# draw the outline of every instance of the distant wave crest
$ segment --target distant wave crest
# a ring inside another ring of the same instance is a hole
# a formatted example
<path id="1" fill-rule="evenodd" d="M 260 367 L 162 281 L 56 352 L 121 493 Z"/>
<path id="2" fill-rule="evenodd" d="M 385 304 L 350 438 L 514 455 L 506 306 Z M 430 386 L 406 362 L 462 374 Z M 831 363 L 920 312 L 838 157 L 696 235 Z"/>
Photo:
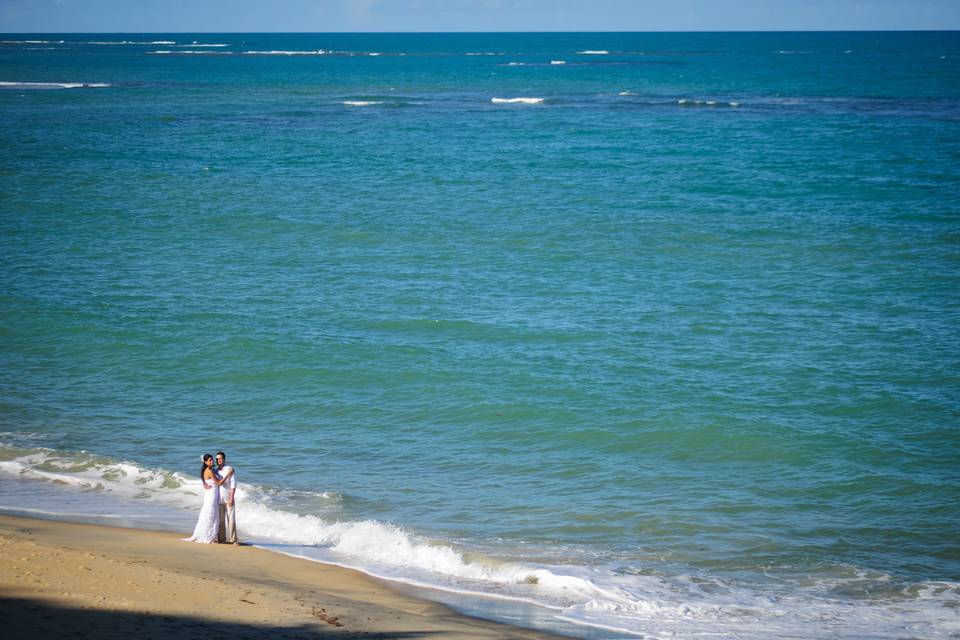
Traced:
<path id="1" fill-rule="evenodd" d="M 175 41 L 158 40 L 156 41 L 84 41 L 76 42 L 76 44 L 99 45 L 176 45 Z"/>
<path id="2" fill-rule="evenodd" d="M 492 97 L 491 102 L 495 104 L 542 104 L 545 100 L 545 98 L 539 97 L 516 97 L 510 98 Z"/>
<path id="3" fill-rule="evenodd" d="M 682 98 L 677 100 L 677 104 L 680 106 L 689 107 L 713 107 L 718 106 L 733 107 L 737 107 L 741 104 L 736 101 L 723 101 L 700 99 L 692 99 Z"/>
<path id="4" fill-rule="evenodd" d="M 217 55 L 221 56 L 226 55 L 232 55 L 232 52 L 201 50 L 157 50 L 147 52 L 148 54 L 155 55 Z"/>
<path id="5" fill-rule="evenodd" d="M 248 55 L 277 56 L 317 56 L 330 54 L 331 52 L 321 49 L 316 50 L 248 50 L 243 52 L 243 54 Z"/>
<path id="6" fill-rule="evenodd" d="M 72 82 L 57 83 L 55 82 L 10 82 L 0 81 L 0 89 L 64 89 L 87 88 L 103 88 L 113 86 L 108 83 L 94 83 Z"/>
<path id="7" fill-rule="evenodd" d="M 50 40 L 0 40 L 0 44 L 30 44 L 34 45 L 39 44 L 63 44 L 66 42 L 63 40 L 58 40 L 54 41 Z"/>

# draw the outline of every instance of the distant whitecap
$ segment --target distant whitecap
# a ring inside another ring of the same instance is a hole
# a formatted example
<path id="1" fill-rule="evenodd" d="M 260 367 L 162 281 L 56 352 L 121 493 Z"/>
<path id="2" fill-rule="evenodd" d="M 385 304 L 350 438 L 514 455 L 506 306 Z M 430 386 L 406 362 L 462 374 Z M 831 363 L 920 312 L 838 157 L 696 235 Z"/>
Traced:
<path id="1" fill-rule="evenodd" d="M 535 97 L 525 97 L 505 98 L 493 97 L 490 102 L 497 104 L 540 104 L 544 102 L 545 98 Z"/>
<path id="2" fill-rule="evenodd" d="M 132 41 L 125 40 L 121 41 L 87 41 L 77 42 L 77 44 L 98 45 L 105 45 L 109 46 L 122 45 L 176 45 L 176 41 L 167 41 L 163 40 L 157 41 Z"/>
<path id="3" fill-rule="evenodd" d="M 0 44 L 62 44 L 66 41 L 60 40 L 56 41 L 38 40 L 0 40 Z"/>
<path id="4" fill-rule="evenodd" d="M 251 50 L 242 52 L 247 55 L 274 55 L 297 56 L 316 56 L 329 54 L 330 52 L 323 50 L 304 51 L 294 50 L 274 50 L 268 51 Z"/>
<path id="5" fill-rule="evenodd" d="M 166 54 L 183 55 L 232 55 L 232 52 L 219 51 L 199 50 L 157 50 L 155 51 L 148 51 L 147 54 L 152 55 L 168 55 Z"/>
<path id="6" fill-rule="evenodd" d="M 107 83 L 93 83 L 71 82 L 64 83 L 44 82 L 14 82 L 0 81 L 0 89 L 63 89 L 86 88 L 101 88 L 110 87 L 111 85 Z"/>
<path id="7" fill-rule="evenodd" d="M 713 107 L 722 105 L 723 106 L 736 107 L 740 106 L 740 103 L 736 101 L 725 102 L 721 102 L 714 100 L 693 99 L 685 98 L 677 99 L 677 105 L 687 107 L 694 107 L 698 106 L 703 107 Z"/>

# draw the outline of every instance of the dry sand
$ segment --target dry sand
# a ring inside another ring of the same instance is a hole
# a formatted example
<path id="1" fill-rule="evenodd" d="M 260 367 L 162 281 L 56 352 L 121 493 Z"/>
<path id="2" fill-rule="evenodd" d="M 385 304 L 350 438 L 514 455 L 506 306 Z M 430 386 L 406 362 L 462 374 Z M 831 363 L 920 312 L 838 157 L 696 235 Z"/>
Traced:
<path id="1" fill-rule="evenodd" d="M 384 583 L 354 571 L 292 558 L 249 546 L 207 545 L 182 542 L 177 534 L 0 516 L 0 635 L 4 638 L 95 638 L 131 640 L 197 638 L 230 640 L 248 638 L 453 638 L 546 640 L 555 636 L 463 616 L 446 607 L 394 591 Z"/>

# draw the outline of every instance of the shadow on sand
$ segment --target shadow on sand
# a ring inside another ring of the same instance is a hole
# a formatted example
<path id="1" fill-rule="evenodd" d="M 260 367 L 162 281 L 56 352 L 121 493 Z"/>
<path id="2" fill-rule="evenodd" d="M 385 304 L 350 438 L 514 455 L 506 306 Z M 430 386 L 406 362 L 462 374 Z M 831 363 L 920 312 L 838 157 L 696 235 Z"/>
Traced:
<path id="1" fill-rule="evenodd" d="M 429 638 L 434 632 L 414 632 L 378 633 L 353 632 L 342 628 L 333 628 L 321 618 L 313 625 L 285 626 L 282 619 L 262 624 L 246 624 L 227 621 L 219 622 L 185 616 L 158 615 L 149 613 L 121 612 L 70 608 L 38 600 L 10 598 L 0 596 L 0 634 L 6 640 L 86 639 L 131 640 L 175 639 L 180 640 L 245 640 L 249 639 L 292 640 L 310 639 L 314 640 L 354 638 L 360 640 L 375 640 Z"/>

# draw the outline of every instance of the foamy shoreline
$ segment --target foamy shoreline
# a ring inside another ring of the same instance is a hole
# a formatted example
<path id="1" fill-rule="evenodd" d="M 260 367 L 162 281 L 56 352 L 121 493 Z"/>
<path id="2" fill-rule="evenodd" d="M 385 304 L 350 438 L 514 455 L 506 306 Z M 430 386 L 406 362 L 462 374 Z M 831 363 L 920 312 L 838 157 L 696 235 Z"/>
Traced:
<path id="1" fill-rule="evenodd" d="M 444 606 L 399 593 L 382 582 L 350 569 L 297 559 L 250 546 L 202 545 L 182 542 L 178 534 L 0 515 L 0 621 L 9 637 L 65 637 L 81 627 L 91 637 L 111 638 L 171 635 L 178 637 L 209 637 L 211 633 L 239 637 L 280 634 L 294 639 L 372 634 L 382 637 L 425 635 L 447 637 L 548 639 L 556 636 L 461 615 Z"/>

